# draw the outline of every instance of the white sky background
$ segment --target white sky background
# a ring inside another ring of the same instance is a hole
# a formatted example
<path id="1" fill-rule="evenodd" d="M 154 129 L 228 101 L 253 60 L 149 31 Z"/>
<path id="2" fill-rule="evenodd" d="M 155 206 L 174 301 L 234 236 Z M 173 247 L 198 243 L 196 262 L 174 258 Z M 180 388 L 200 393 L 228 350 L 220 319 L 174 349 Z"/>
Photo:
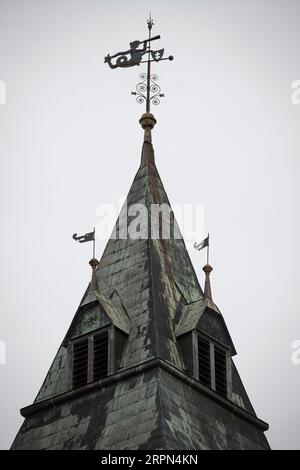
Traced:
<path id="1" fill-rule="evenodd" d="M 118 203 L 119 195 L 126 195 L 140 162 L 142 134 L 138 121 L 143 109 L 130 94 L 136 85 L 141 68 L 111 70 L 103 61 L 104 55 L 126 49 L 131 40 L 147 38 L 146 21 L 150 6 L 155 22 L 153 33 L 163 37 L 154 45 L 175 56 L 174 62 L 163 62 L 152 67 L 166 96 L 154 112 L 158 122 L 153 135 L 157 165 L 171 203 L 205 204 L 205 230 L 211 233 L 212 282 L 215 301 L 223 313 L 239 355 L 235 361 L 258 416 L 271 424 L 267 436 L 273 448 L 300 448 L 299 416 L 300 365 L 293 365 L 291 343 L 300 337 L 299 292 L 299 140 L 300 106 L 291 104 L 291 83 L 300 77 L 300 2 L 291 0 L 116 1 L 92 0 L 0 0 L 0 79 L 6 82 L 8 103 L 0 106 L 0 191 L 1 221 L 0 270 L 1 300 L 0 339 L 7 343 L 7 365 L 0 365 L 0 448 L 9 448 L 22 422 L 18 409 L 32 403 L 69 325 L 90 279 L 91 244 L 78 245 L 72 239 L 73 232 L 84 234 L 97 222 L 96 211 L 100 203 Z M 191 257 L 202 284 L 205 253 L 193 251 Z M 101 255 L 107 240 L 98 241 L 97 255 Z"/>

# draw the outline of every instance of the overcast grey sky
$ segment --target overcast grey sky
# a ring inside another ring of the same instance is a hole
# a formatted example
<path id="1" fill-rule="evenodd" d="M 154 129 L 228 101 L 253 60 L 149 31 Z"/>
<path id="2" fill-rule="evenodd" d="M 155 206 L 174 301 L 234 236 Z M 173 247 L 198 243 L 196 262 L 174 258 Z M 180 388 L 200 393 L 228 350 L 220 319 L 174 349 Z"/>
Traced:
<path id="1" fill-rule="evenodd" d="M 267 436 L 273 448 L 300 448 L 299 417 L 300 366 L 292 363 L 292 342 L 300 339 L 299 288 L 299 139 L 300 105 L 291 104 L 291 83 L 300 78 L 300 2 L 296 0 L 153 0 L 149 1 L 59 0 L 0 0 L 0 79 L 6 83 L 6 104 L 0 104 L 1 210 L 0 280 L 1 296 L 0 339 L 7 344 L 7 365 L 0 365 L 0 449 L 9 447 L 22 421 L 18 409 L 32 403 L 69 325 L 90 279 L 90 245 L 77 245 L 72 239 L 72 233 L 85 233 L 97 222 L 96 211 L 100 203 L 118 203 L 119 195 L 126 195 L 140 161 L 142 134 L 138 121 L 143 109 L 130 94 L 138 80 L 139 68 L 111 70 L 103 61 L 104 55 L 122 50 L 133 40 L 147 37 L 146 19 L 150 7 L 155 23 L 153 34 L 161 34 L 159 45 L 176 58 L 173 62 L 164 62 L 153 66 L 165 96 L 155 113 L 158 123 L 153 134 L 157 166 L 172 204 L 205 204 L 205 229 L 211 233 L 212 284 L 215 302 L 221 309 L 238 352 L 235 362 L 258 416 L 271 424 Z M 193 251 L 190 255 L 202 284 L 205 253 Z M 98 241 L 97 254 L 100 258 L 107 240 Z"/>

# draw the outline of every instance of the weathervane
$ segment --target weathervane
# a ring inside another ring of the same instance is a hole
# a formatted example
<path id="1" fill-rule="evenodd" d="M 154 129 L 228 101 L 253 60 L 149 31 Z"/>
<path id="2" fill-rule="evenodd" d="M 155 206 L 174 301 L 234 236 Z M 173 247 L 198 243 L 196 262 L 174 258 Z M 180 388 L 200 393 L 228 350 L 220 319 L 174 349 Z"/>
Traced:
<path id="1" fill-rule="evenodd" d="M 199 251 L 200 251 L 204 248 L 207 247 L 207 265 L 209 265 L 209 251 L 210 241 L 209 236 L 210 238 L 209 232 L 208 235 L 204 240 L 197 244 L 197 242 L 194 243 L 194 248 Z"/>
<path id="2" fill-rule="evenodd" d="M 73 234 L 72 238 L 80 243 L 84 243 L 86 242 L 93 241 L 93 256 L 89 263 L 92 269 L 92 273 L 91 286 L 92 290 L 98 290 L 98 284 L 96 276 L 96 269 L 99 264 L 99 262 L 95 257 L 95 226 L 93 230 L 93 231 L 81 236 L 77 236 L 77 233 Z"/>
<path id="3" fill-rule="evenodd" d="M 164 58 L 164 49 L 154 50 L 151 49 L 151 42 L 160 38 L 160 34 L 151 38 L 151 31 L 154 24 L 150 13 L 150 16 L 147 22 L 149 34 L 148 39 L 141 41 L 136 40 L 130 43 L 130 49 L 115 54 L 111 56 L 108 54 L 103 61 L 108 64 L 110 68 L 114 69 L 120 67 L 130 67 L 142 64 L 147 62 L 147 73 L 141 73 L 140 76 L 141 81 L 136 87 L 137 91 L 131 92 L 138 97 L 136 99 L 139 104 L 146 102 L 146 112 L 150 113 L 150 104 L 158 105 L 160 102 L 159 98 L 164 96 L 156 82 L 158 79 L 157 75 L 151 73 L 151 62 L 159 62 L 163 60 L 173 60 L 173 56 L 171 56 Z M 147 60 L 143 60 L 145 55 Z M 116 59 L 113 64 L 112 59 Z"/>
<path id="4" fill-rule="evenodd" d="M 95 227 L 92 232 L 86 233 L 86 234 L 81 236 L 77 236 L 77 233 L 73 234 L 72 238 L 80 243 L 84 243 L 86 242 L 93 241 L 93 260 L 95 257 Z"/>

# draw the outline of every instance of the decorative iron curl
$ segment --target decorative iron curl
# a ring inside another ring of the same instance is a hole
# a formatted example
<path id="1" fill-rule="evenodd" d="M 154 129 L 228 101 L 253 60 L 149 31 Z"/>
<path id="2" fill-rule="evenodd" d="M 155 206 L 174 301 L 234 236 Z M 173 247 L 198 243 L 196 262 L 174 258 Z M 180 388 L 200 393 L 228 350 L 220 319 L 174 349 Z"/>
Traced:
<path id="1" fill-rule="evenodd" d="M 158 80 L 158 76 L 156 74 L 152 74 L 150 78 L 150 91 L 152 94 L 152 96 L 150 96 L 150 100 L 153 104 L 154 105 L 159 105 L 160 103 L 160 99 L 158 99 L 165 96 L 163 95 L 165 94 L 161 93 L 161 87 L 156 83 L 154 83 Z"/>
<path id="2" fill-rule="evenodd" d="M 142 104 L 146 102 L 147 100 L 148 83 L 147 82 L 147 73 L 141 73 L 138 77 L 142 80 L 136 86 L 136 91 L 130 93 L 136 96 L 137 103 Z M 165 96 L 161 91 L 161 87 L 155 82 L 158 80 L 158 76 L 155 73 L 150 76 L 149 90 L 149 94 L 150 94 L 149 98 L 153 105 L 160 105 L 160 98 Z"/>
<path id="3" fill-rule="evenodd" d="M 144 96 L 140 95 L 138 96 L 137 96 L 136 100 L 138 104 L 142 104 L 145 103 L 146 99 Z M 132 94 L 134 94 L 133 92 Z"/>
<path id="4" fill-rule="evenodd" d="M 147 91 L 147 87 L 145 83 L 139 83 L 136 88 L 138 92 L 142 94 L 146 92 Z"/>

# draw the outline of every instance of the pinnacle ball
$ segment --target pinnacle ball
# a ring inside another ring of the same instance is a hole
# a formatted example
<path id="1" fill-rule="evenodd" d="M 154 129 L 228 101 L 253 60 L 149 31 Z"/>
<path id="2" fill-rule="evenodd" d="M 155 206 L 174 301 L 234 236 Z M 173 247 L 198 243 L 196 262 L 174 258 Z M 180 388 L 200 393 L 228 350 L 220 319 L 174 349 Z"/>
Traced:
<path id="1" fill-rule="evenodd" d="M 152 113 L 144 113 L 139 121 L 142 128 L 144 129 L 148 128 L 153 129 L 156 123 L 156 120 Z"/>

